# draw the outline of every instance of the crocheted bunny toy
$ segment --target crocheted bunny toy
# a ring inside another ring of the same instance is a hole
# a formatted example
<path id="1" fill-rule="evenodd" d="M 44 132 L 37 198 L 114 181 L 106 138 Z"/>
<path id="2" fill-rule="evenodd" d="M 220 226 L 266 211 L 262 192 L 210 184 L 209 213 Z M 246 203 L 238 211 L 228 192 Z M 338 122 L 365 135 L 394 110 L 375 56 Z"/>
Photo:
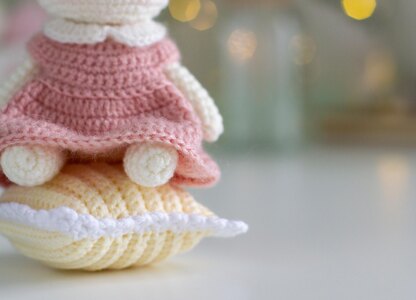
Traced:
<path id="1" fill-rule="evenodd" d="M 37 186 L 52 180 L 67 162 L 101 161 L 112 162 L 123 161 L 125 171 L 133 182 L 146 187 L 156 187 L 168 182 L 194 186 L 207 186 L 217 182 L 220 173 L 216 164 L 202 149 L 203 140 L 214 143 L 223 132 L 222 118 L 213 100 L 208 93 L 189 71 L 180 64 L 180 55 L 176 46 L 167 36 L 165 27 L 152 20 L 168 5 L 168 0 L 39 0 L 40 5 L 56 18 L 46 25 L 44 31 L 33 38 L 28 46 L 29 58 L 15 74 L 0 92 L 0 139 L 1 169 L 4 183 L 11 182 L 23 186 Z"/>

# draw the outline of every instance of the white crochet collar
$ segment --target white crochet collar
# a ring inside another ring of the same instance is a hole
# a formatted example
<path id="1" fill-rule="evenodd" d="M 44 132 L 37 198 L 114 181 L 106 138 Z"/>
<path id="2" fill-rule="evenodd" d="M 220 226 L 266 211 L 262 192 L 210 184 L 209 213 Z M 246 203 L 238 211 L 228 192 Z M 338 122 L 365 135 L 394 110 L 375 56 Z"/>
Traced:
<path id="1" fill-rule="evenodd" d="M 150 45 L 159 41 L 166 37 L 167 31 L 166 27 L 154 21 L 148 21 L 140 23 L 118 26 L 101 25 L 77 23 L 63 19 L 55 19 L 46 24 L 44 30 L 44 34 L 48 37 L 58 42 L 64 43 L 87 44 L 93 44 L 105 41 L 108 38 L 112 38 L 118 42 L 133 47 L 142 47 Z"/>

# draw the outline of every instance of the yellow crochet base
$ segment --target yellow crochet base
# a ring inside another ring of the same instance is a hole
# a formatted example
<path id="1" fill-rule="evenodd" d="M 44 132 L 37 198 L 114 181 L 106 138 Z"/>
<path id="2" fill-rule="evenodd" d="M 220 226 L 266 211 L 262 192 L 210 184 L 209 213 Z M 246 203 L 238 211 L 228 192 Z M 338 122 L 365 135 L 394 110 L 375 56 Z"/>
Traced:
<path id="1" fill-rule="evenodd" d="M 72 210 L 77 213 L 100 219 L 110 218 L 115 220 L 157 212 L 200 216 L 209 218 L 215 216 L 211 211 L 199 204 L 185 191 L 176 187 L 168 185 L 157 188 L 144 188 L 133 183 L 127 178 L 121 165 L 94 164 L 92 165 L 69 165 L 52 181 L 42 186 L 31 188 L 26 188 L 14 186 L 7 190 L 0 199 L 0 204 L 22 205 L 36 211 L 58 209 L 64 207 Z M 125 232 L 116 236 L 85 237 L 78 240 L 66 233 L 41 229 L 0 218 L 0 230 L 22 254 L 56 268 L 65 269 L 81 269 L 91 271 L 110 269 L 122 269 L 134 266 L 142 266 L 161 261 L 174 255 L 191 249 L 200 242 L 202 238 L 212 235 L 213 231 L 209 229 L 193 230 L 184 229 L 136 232 Z"/>
<path id="2" fill-rule="evenodd" d="M 190 250 L 199 243 L 202 238 L 206 236 L 206 233 L 191 233 L 175 234 L 171 232 L 158 233 L 128 234 L 115 238 L 107 237 L 103 237 L 96 240 L 85 239 L 80 241 L 75 241 L 69 237 L 58 233 L 52 233 L 38 230 L 23 226 L 7 223 L 0 223 L 0 230 L 23 255 L 42 262 L 54 268 L 75 270 L 98 271 L 108 269 L 123 269 L 136 266 L 144 266 L 162 261 L 176 254 L 182 253 Z"/>

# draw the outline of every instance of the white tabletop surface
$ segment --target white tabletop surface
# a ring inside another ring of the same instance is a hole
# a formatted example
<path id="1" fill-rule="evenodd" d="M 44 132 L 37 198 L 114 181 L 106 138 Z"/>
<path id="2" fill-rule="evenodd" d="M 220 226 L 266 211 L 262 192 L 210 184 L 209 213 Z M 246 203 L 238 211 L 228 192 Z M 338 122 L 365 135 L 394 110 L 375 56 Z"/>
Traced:
<path id="1" fill-rule="evenodd" d="M 229 299 L 276 299 L 289 300 L 294 299 L 341 300 L 345 299 L 382 300 L 416 300 L 416 150 L 397 150 L 357 149 L 353 150 L 317 149 L 303 153 L 258 159 L 250 157 L 223 159 L 224 179 L 216 189 L 195 192 L 199 200 L 224 217 L 243 219 L 252 226 L 248 235 L 229 240 L 214 239 L 205 241 L 194 251 L 154 267 L 115 272 L 89 273 L 55 271 L 22 257 L 12 249 L 6 240 L 0 238 L 0 299 L 43 299 L 97 299 L 182 299 L 214 300 Z"/>

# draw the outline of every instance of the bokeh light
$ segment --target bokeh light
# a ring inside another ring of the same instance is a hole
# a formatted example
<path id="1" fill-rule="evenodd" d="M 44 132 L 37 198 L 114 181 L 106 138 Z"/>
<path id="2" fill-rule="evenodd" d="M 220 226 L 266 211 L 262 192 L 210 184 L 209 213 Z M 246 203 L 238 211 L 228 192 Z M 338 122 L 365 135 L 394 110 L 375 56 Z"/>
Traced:
<path id="1" fill-rule="evenodd" d="M 228 50 L 231 55 L 235 60 L 240 62 L 244 62 L 252 58 L 256 52 L 258 44 L 256 36 L 254 32 L 248 30 L 242 29 L 238 29 L 233 31 L 230 36 L 228 40 Z"/>
<path id="2" fill-rule="evenodd" d="M 218 11 L 217 6 L 214 1 L 208 0 L 203 0 L 202 3 L 199 15 L 191 22 L 191 26 L 196 29 L 202 31 L 204 31 L 210 29 L 215 25 L 218 18 Z"/>
<path id="3" fill-rule="evenodd" d="M 194 20 L 199 15 L 201 8 L 201 1 L 199 0 L 171 0 L 169 6 L 169 10 L 172 17 L 177 20 L 181 22 L 188 22 Z"/>
<path id="4" fill-rule="evenodd" d="M 368 18 L 372 16 L 377 6 L 377 1 L 375 0 L 343 0 L 342 3 L 345 13 L 350 17 L 357 20 L 363 20 Z"/>

